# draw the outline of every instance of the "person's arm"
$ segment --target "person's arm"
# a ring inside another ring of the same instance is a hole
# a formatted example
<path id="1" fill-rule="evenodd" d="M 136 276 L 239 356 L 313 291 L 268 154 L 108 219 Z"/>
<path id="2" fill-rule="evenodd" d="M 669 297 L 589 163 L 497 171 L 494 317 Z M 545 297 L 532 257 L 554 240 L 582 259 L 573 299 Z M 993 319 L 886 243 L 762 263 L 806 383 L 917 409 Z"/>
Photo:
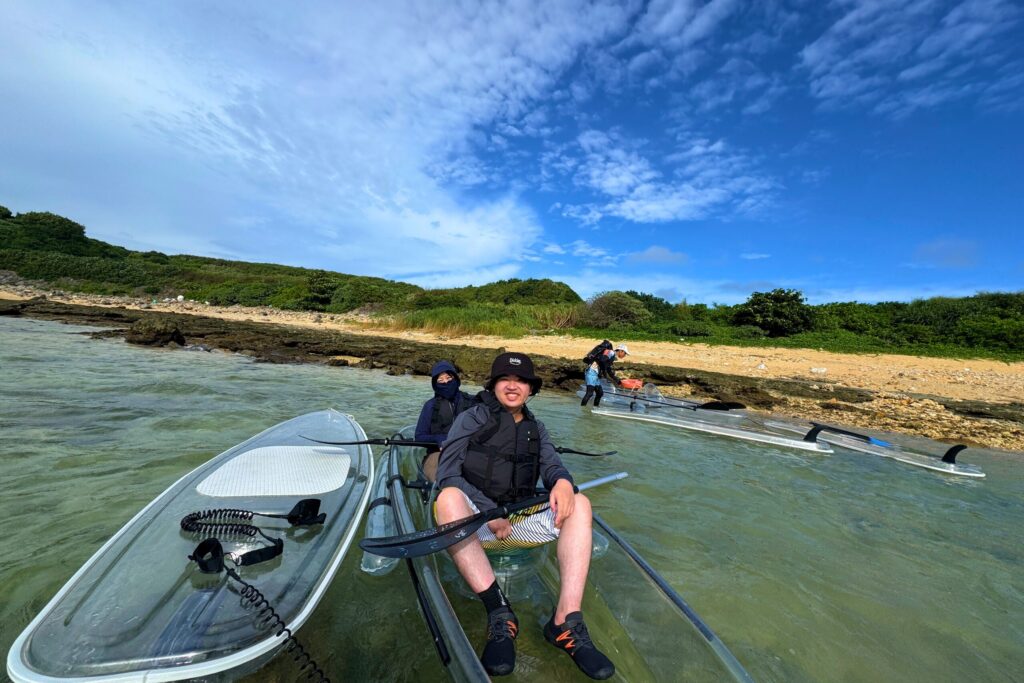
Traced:
<path id="1" fill-rule="evenodd" d="M 486 423 L 488 415 L 487 407 L 481 405 L 473 407 L 459 414 L 449 430 L 447 438 L 443 443 L 436 476 L 438 488 L 455 487 L 463 491 L 481 512 L 496 508 L 496 504 L 462 476 L 462 468 L 468 448 L 470 437 Z"/>
<path id="2" fill-rule="evenodd" d="M 447 437 L 442 434 L 434 434 L 430 431 L 432 414 L 435 398 L 427 401 L 423 407 L 416 425 L 415 434 L 416 441 L 429 441 L 439 444 Z"/>
<path id="3" fill-rule="evenodd" d="M 614 354 L 610 355 L 603 355 L 600 362 L 601 366 L 604 371 L 605 376 L 618 385 L 620 381 L 613 368 L 613 364 L 616 358 Z"/>
<path id="4" fill-rule="evenodd" d="M 575 499 L 574 482 L 571 475 L 562 463 L 544 425 L 538 421 L 538 430 L 541 443 L 540 455 L 541 465 L 541 475 L 546 487 L 550 490 L 549 503 L 555 515 L 554 524 L 556 528 L 561 528 L 563 521 L 573 514 L 575 506 Z"/>

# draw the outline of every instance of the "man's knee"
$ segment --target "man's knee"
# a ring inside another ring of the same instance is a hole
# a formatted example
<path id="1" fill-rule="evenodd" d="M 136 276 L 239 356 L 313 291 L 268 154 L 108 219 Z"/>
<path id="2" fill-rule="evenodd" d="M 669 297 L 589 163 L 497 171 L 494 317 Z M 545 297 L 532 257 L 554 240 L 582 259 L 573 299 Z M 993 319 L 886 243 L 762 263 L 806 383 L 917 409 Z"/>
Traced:
<path id="1" fill-rule="evenodd" d="M 462 517 L 467 516 L 469 509 L 464 493 L 456 487 L 446 487 L 439 492 L 436 502 L 438 521 L 444 522 Z"/>
<path id="2" fill-rule="evenodd" d="M 573 513 L 574 515 L 578 513 L 588 518 L 592 517 L 592 507 L 588 498 L 582 493 L 576 493 Z"/>

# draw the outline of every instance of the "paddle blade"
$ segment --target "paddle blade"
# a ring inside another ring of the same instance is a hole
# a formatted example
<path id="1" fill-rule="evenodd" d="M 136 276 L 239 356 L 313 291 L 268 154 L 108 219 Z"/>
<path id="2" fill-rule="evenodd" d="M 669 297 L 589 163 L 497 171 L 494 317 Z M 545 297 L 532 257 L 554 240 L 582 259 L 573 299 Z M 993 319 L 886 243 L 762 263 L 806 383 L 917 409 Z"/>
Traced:
<path id="1" fill-rule="evenodd" d="M 747 408 L 744 404 L 732 401 L 711 401 L 698 405 L 697 409 L 722 411 L 735 410 L 741 410 Z"/>
<path id="2" fill-rule="evenodd" d="M 556 447 L 555 451 L 561 454 L 573 454 L 591 457 L 600 457 L 614 455 L 618 452 L 614 450 L 606 452 L 594 453 L 581 451 L 569 448 L 561 447 Z"/>
<path id="3" fill-rule="evenodd" d="M 448 548 L 475 533 L 478 528 L 488 521 L 486 513 L 481 513 L 468 518 L 451 522 L 437 527 L 403 535 L 362 539 L 359 543 L 360 549 L 378 556 L 394 558 L 412 558 L 430 554 Z"/>

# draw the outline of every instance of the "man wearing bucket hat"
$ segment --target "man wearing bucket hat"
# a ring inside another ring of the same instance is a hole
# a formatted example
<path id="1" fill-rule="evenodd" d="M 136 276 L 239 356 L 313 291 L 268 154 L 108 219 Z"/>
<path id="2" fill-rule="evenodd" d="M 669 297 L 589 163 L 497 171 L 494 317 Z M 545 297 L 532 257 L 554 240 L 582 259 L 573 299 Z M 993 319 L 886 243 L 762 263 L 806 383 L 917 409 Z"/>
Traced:
<path id="1" fill-rule="evenodd" d="M 438 470 L 437 520 L 441 525 L 535 495 L 538 478 L 550 492 L 549 503 L 507 519 L 492 520 L 474 535 L 448 549 L 461 575 L 483 602 L 488 615 L 487 640 L 480 660 L 490 675 L 509 675 L 515 668 L 515 640 L 520 625 L 499 586 L 485 550 L 531 547 L 557 539 L 561 583 L 559 601 L 543 631 L 549 643 L 569 653 L 578 667 L 591 678 L 604 679 L 614 675 L 614 665 L 592 643 L 580 608 L 589 567 L 592 539 L 592 513 L 588 498 L 575 491 L 572 477 L 562 463 L 543 423 L 536 419 L 525 403 L 543 386 L 529 357 L 520 353 L 502 353 L 494 360 L 485 389 L 476 396 L 477 404 L 457 416 L 443 445 Z"/>
<path id="2" fill-rule="evenodd" d="M 607 347 L 593 356 L 594 360 L 588 364 L 585 370 L 584 377 L 586 388 L 585 393 L 580 405 L 585 407 L 593 395 L 594 397 L 594 408 L 599 407 L 604 392 L 600 379 L 607 378 L 620 385 L 621 381 L 617 376 L 611 364 L 616 360 L 620 360 L 630 353 L 625 343 L 620 343 L 613 350 Z"/>

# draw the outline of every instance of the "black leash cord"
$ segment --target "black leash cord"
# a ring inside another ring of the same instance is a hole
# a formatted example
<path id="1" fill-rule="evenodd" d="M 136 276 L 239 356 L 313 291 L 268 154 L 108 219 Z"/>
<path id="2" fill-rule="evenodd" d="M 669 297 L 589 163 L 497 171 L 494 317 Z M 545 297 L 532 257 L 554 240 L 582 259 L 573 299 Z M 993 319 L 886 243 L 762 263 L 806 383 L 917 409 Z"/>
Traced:
<path id="1" fill-rule="evenodd" d="M 261 626 L 269 626 L 276 630 L 275 637 L 285 634 L 285 642 L 282 646 L 285 652 L 291 654 L 301 673 L 305 673 L 307 679 L 313 679 L 319 683 L 330 683 L 330 680 L 295 637 L 284 621 L 261 592 L 254 586 L 245 581 L 233 568 L 225 564 L 225 557 L 220 540 L 211 537 L 201 542 L 187 559 L 197 563 L 200 571 L 209 574 L 224 572 L 232 579 L 241 585 L 240 597 L 244 606 L 258 610 L 256 618 Z M 239 560 L 244 566 L 246 558 L 244 554 Z M 263 560 L 256 559 L 249 564 Z"/>
<path id="2" fill-rule="evenodd" d="M 286 639 L 283 648 L 285 653 L 291 654 L 300 672 L 306 674 L 307 679 L 313 679 L 320 683 L 330 683 L 330 679 L 326 675 L 296 638 L 262 593 L 254 586 L 245 581 L 230 567 L 225 567 L 226 574 L 243 586 L 240 597 L 259 612 L 257 618 L 262 620 L 262 623 L 276 629 L 275 637 L 286 634 Z"/>
<path id="3" fill-rule="evenodd" d="M 207 535 L 218 534 L 240 536 L 255 538 L 257 534 L 273 544 L 276 540 L 265 533 L 257 526 L 250 524 L 255 513 L 247 510 L 237 509 L 209 509 L 191 513 L 181 519 L 180 524 L 182 530 L 187 532 Z"/>

